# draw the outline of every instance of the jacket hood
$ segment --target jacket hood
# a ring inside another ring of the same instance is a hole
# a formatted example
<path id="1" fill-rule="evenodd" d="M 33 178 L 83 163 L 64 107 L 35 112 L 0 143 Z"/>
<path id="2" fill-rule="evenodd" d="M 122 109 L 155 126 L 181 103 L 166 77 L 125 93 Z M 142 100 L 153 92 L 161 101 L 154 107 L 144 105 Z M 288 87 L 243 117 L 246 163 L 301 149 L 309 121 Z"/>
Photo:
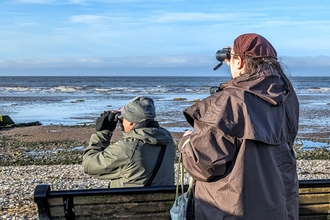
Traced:
<path id="1" fill-rule="evenodd" d="M 171 134 L 165 129 L 161 127 L 145 127 L 141 128 L 137 128 L 132 130 L 128 132 L 123 132 L 123 138 L 135 138 L 140 140 L 151 145 L 168 145 L 170 140 L 172 139 Z"/>
<path id="2" fill-rule="evenodd" d="M 199 127 L 206 127 L 210 126 L 215 129 L 218 128 L 223 132 L 231 136 L 245 139 L 256 140 L 270 144 L 274 144 L 292 141 L 297 134 L 299 115 L 299 104 L 295 93 L 291 85 L 286 83 L 282 76 L 272 68 L 268 66 L 267 68 L 263 67 L 261 71 L 252 72 L 233 79 L 226 83 L 220 85 L 220 91 L 204 99 L 185 109 L 183 113 L 188 123 L 193 127 L 197 122 Z"/>
<path id="3" fill-rule="evenodd" d="M 283 79 L 283 77 L 268 64 L 263 64 L 257 70 L 250 72 L 252 73 L 243 74 L 239 77 L 233 79 L 227 83 L 221 84 L 220 89 L 231 88 L 238 89 L 242 89 L 247 92 L 251 93 L 259 97 L 271 105 L 280 105 L 284 103 L 288 96 L 291 91 L 290 90 L 291 85 L 287 85 L 287 84 Z"/>

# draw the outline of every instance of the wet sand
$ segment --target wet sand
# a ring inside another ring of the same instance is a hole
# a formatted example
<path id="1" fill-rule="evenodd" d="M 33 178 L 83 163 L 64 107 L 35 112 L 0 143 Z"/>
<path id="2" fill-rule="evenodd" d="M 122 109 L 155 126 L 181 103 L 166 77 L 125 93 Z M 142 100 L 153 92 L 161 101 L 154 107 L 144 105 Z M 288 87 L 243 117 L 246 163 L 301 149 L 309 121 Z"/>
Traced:
<path id="1" fill-rule="evenodd" d="M 20 141 L 28 142 L 49 141 L 58 141 L 67 140 L 84 142 L 88 142 L 90 137 L 95 131 L 94 125 L 82 126 L 73 126 L 51 125 L 46 126 L 37 126 L 15 127 L 7 129 L 0 130 L 0 135 L 4 137 L 11 137 Z M 330 139 L 330 128 L 323 128 L 316 125 L 312 126 L 301 126 L 298 128 L 304 132 L 298 132 L 297 138 L 306 139 Z M 183 134 L 183 129 L 181 129 L 182 123 L 176 124 L 168 124 L 167 126 L 173 127 L 177 127 L 178 131 L 174 131 L 170 130 L 170 131 L 175 141 L 180 140 Z M 111 140 L 115 141 L 121 138 L 122 133 L 119 129 L 115 129 Z"/>
<path id="2" fill-rule="evenodd" d="M 90 137 L 95 131 L 95 127 L 91 125 L 92 126 L 71 126 L 53 125 L 48 126 L 36 126 L 16 127 L 0 131 L 0 134 L 4 136 L 9 136 L 13 137 L 18 140 L 23 141 L 29 142 L 38 141 L 48 140 L 50 141 L 54 140 L 59 141 L 67 139 L 67 140 L 88 142 Z M 122 132 L 117 128 L 114 132 L 111 140 L 117 140 L 121 138 Z M 183 132 L 171 132 L 172 136 L 176 139 L 181 138 Z"/>
<path id="3" fill-rule="evenodd" d="M 71 164 L 80 163 L 83 151 L 88 145 L 90 137 L 95 131 L 94 125 L 82 126 L 73 126 L 52 125 L 48 126 L 36 126 L 16 127 L 0 130 L 0 158 L 9 158 L 7 162 L 0 160 L 0 166 L 15 165 L 42 165 L 65 164 Z M 330 139 L 330 133 L 326 127 L 322 129 L 316 127 L 312 129 L 304 129 L 310 131 L 316 130 L 319 132 L 299 133 L 297 138 L 302 139 L 306 139 L 314 141 L 320 141 L 329 145 Z M 54 151 L 52 155 L 48 155 L 54 161 L 50 162 L 45 155 L 44 162 L 35 163 L 32 161 L 19 163 L 19 161 L 24 159 L 26 161 L 29 155 L 32 159 L 34 154 L 46 152 L 44 151 Z M 183 131 L 170 132 L 177 143 L 181 138 L 183 134 Z M 117 128 L 114 132 L 111 141 L 115 141 L 121 138 L 122 132 Z M 178 127 L 180 131 L 180 123 L 170 125 L 170 127 Z M 62 158 L 62 162 L 57 162 L 55 157 Z M 66 161 L 63 161 L 63 157 L 67 157 Z M 15 160 L 15 164 L 11 162 Z"/>
<path id="4" fill-rule="evenodd" d="M 63 148 L 68 150 L 74 147 L 80 146 L 83 148 L 87 147 L 91 136 L 95 131 L 95 127 L 91 125 L 92 126 L 72 126 L 53 125 L 49 126 L 37 126 L 15 127 L 9 129 L 1 130 L 0 133 L 0 154 L 9 154 L 21 152 L 26 152 L 34 150 L 36 151 L 49 150 L 53 148 Z M 121 138 L 122 133 L 119 129 L 115 129 L 111 141 L 115 141 Z M 172 135 L 175 141 L 177 141 L 181 139 L 183 132 L 171 132 Z"/>

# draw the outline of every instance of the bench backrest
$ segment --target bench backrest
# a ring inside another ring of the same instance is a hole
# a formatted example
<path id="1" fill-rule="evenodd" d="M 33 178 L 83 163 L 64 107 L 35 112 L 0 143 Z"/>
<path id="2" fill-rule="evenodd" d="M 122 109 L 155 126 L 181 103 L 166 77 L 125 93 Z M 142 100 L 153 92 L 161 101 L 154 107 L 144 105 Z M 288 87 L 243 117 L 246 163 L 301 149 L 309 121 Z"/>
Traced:
<path id="1" fill-rule="evenodd" d="M 175 186 L 161 187 L 150 187 L 107 189 L 74 190 L 58 191 L 50 191 L 50 185 L 38 185 L 35 190 L 34 199 L 38 207 L 39 219 L 117 219 L 155 219 L 159 220 L 164 219 L 169 219 L 169 211 L 173 204 L 175 197 Z"/>
<path id="2" fill-rule="evenodd" d="M 326 179 L 324 180 L 301 180 L 299 186 L 299 219 L 302 220 L 330 220 L 330 179 Z"/>
<path id="3" fill-rule="evenodd" d="M 36 187 L 34 195 L 34 199 L 38 207 L 39 219 L 68 219 L 72 220 L 77 219 L 146 219 L 155 219 L 159 220 L 164 219 L 170 219 L 169 211 L 172 206 L 175 199 L 175 186 L 157 187 L 129 188 L 107 189 L 74 190 L 56 191 L 51 191 L 49 185 L 42 184 Z M 330 219 L 330 180 L 303 180 L 299 182 L 300 219 L 307 220 L 313 220 Z"/>

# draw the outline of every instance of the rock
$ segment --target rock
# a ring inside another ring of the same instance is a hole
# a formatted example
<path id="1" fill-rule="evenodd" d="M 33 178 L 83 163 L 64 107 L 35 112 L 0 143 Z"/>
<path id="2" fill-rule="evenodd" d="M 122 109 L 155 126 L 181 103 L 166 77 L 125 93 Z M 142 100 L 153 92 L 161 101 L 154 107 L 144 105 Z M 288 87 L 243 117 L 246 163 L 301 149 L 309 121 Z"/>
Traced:
<path id="1" fill-rule="evenodd" d="M 173 98 L 174 101 L 178 101 L 187 100 L 186 98 Z"/>

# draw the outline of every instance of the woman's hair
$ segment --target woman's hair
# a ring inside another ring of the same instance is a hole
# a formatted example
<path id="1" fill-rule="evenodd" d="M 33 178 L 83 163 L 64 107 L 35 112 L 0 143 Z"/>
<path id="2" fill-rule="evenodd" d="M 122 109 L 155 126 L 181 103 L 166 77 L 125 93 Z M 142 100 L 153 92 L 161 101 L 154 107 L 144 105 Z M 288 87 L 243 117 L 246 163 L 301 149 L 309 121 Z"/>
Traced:
<path id="1" fill-rule="evenodd" d="M 283 70 L 283 68 L 280 62 L 276 59 L 272 57 L 254 58 L 248 57 L 250 56 L 245 56 L 244 60 L 243 61 L 245 65 L 245 70 L 246 72 L 250 72 L 256 69 L 261 68 L 264 64 L 268 64 L 268 65 L 276 70 L 281 76 L 287 85 L 288 86 L 288 90 L 291 91 L 293 89 L 292 85 L 290 81 L 287 77 Z"/>
<path id="2" fill-rule="evenodd" d="M 245 65 L 245 71 L 247 72 L 251 72 L 251 71 L 259 68 L 265 63 L 269 64 L 271 66 L 276 69 L 279 73 L 283 71 L 281 66 L 277 60 L 277 59 L 270 57 L 256 58 L 252 58 L 248 56 L 245 56 L 243 60 L 243 61 Z"/>
<path id="3" fill-rule="evenodd" d="M 275 69 L 279 73 L 281 77 L 284 81 L 288 88 L 287 88 L 289 92 L 294 91 L 291 83 L 285 74 L 281 65 L 277 58 L 277 53 L 275 49 L 272 45 L 267 39 L 260 35 L 255 33 L 246 33 L 248 34 L 243 34 L 239 36 L 234 40 L 233 49 L 235 52 L 233 58 L 237 58 L 237 56 L 241 57 L 244 63 L 245 67 L 245 72 L 248 73 L 265 67 L 265 65 Z"/>

